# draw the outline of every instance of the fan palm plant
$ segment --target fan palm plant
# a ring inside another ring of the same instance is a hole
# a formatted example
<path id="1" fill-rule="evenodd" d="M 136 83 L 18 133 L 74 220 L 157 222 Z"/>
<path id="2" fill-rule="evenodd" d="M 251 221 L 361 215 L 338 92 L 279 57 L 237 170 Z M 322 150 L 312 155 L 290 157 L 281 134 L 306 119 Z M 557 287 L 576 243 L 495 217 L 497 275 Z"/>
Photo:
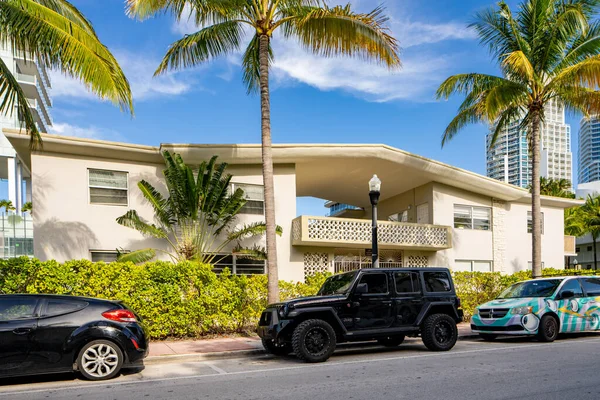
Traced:
<path id="1" fill-rule="evenodd" d="M 263 259 L 267 256 L 261 247 L 243 248 L 240 243 L 245 239 L 254 236 L 264 234 L 266 228 L 264 223 L 253 223 L 230 229 L 246 202 L 243 190 L 238 189 L 231 193 L 229 189 L 232 176 L 226 173 L 227 163 L 217 164 L 215 155 L 209 162 L 203 162 L 197 171 L 186 165 L 180 155 L 164 151 L 163 155 L 166 165 L 164 172 L 168 193 L 167 198 L 145 180 L 139 181 L 138 186 L 144 197 L 154 210 L 156 224 L 144 221 L 134 209 L 116 219 L 119 224 L 136 230 L 146 236 L 166 240 L 171 251 L 149 248 L 121 254 L 119 260 L 139 263 L 147 261 L 155 257 L 157 251 L 168 254 L 174 262 L 192 260 L 211 264 L 228 245 L 235 244 L 233 251 L 257 259 Z M 281 235 L 281 228 L 277 227 L 276 232 Z"/>
<path id="2" fill-rule="evenodd" d="M 328 57 L 340 55 L 353 56 L 374 60 L 390 67 L 400 66 L 397 43 L 385 26 L 387 20 L 381 7 L 367 13 L 356 13 L 348 6 L 330 7 L 322 0 L 127 0 L 129 14 L 143 19 L 159 12 L 171 12 L 179 19 L 189 17 L 188 10 L 192 11 L 191 17 L 201 30 L 186 36 L 172 44 L 155 74 L 194 66 L 224 55 L 236 52 L 243 48 L 244 34 L 249 31 L 251 37 L 244 51 L 242 61 L 243 78 L 249 93 L 260 91 L 262 156 L 265 199 L 266 238 L 268 255 L 268 302 L 273 303 L 279 300 L 276 242 L 272 149 L 270 112 L 269 70 L 274 58 L 274 53 L 271 45 L 274 32 L 280 32 L 286 38 L 296 38 L 308 51 Z"/>
<path id="3" fill-rule="evenodd" d="M 600 23 L 593 20 L 600 1 L 596 0 L 527 0 L 522 2 L 515 15 L 504 1 L 476 15 L 476 20 L 471 26 L 478 34 L 482 44 L 488 47 L 492 56 L 498 61 L 502 76 L 497 76 L 475 73 L 460 74 L 449 77 L 437 90 L 437 97 L 445 99 L 456 93 L 465 95 L 465 99 L 461 105 L 455 118 L 450 122 L 443 135 L 442 145 L 446 145 L 466 124 L 483 122 L 494 125 L 491 145 L 508 125 L 520 121 L 520 128 L 528 132 L 532 162 L 532 255 L 533 277 L 541 276 L 541 250 L 540 147 L 540 130 L 545 118 L 545 106 L 552 102 L 563 104 L 570 111 L 581 112 L 586 116 L 600 113 L 600 93 L 597 89 L 600 82 Z"/>
<path id="4" fill-rule="evenodd" d="M 82 81 L 90 90 L 103 99 L 107 99 L 125 109 L 133 112 L 132 97 L 129 84 L 116 60 L 110 52 L 101 42 L 91 24 L 79 10 L 66 0 L 0 0 L 0 41 L 11 46 L 13 52 L 27 58 L 36 59 L 46 66 L 57 69 Z M 10 115 L 16 110 L 31 138 L 33 147 L 41 143 L 41 137 L 30 110 L 27 99 L 17 81 L 4 61 L 0 58 L 0 112 Z"/>

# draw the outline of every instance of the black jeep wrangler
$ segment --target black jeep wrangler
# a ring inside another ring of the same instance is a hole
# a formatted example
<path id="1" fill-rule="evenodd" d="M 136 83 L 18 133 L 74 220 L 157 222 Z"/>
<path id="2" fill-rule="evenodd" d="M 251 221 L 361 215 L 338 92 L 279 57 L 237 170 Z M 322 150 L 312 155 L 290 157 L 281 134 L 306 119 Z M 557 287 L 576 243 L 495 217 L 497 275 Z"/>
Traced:
<path id="1" fill-rule="evenodd" d="M 295 353 L 297 357 L 308 362 L 322 362 L 327 360 L 335 350 L 336 343 L 358 341 L 376 340 L 384 346 L 393 347 L 400 345 L 406 336 L 421 336 L 426 347 L 435 351 L 448 351 L 454 346 L 458 336 L 456 324 L 462 320 L 463 314 L 455 291 L 450 272 L 447 268 L 407 268 L 379 269 L 363 269 L 331 276 L 323 284 L 316 296 L 295 299 L 285 302 L 271 305 L 262 313 L 257 331 L 267 351 L 278 356 Z"/>

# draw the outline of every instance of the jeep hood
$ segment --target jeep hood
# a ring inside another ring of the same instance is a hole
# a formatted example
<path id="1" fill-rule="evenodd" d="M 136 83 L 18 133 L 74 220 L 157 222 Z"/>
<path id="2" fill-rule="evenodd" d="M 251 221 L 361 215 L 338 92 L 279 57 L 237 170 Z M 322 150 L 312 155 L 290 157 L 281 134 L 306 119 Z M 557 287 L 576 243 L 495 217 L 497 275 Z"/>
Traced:
<path id="1" fill-rule="evenodd" d="M 343 300 L 347 299 L 347 295 L 332 295 L 330 296 L 318 296 L 302 297 L 293 299 L 283 302 L 270 305 L 269 307 L 279 307 L 286 306 L 290 307 L 295 308 L 325 305 L 329 303 L 337 302 Z"/>

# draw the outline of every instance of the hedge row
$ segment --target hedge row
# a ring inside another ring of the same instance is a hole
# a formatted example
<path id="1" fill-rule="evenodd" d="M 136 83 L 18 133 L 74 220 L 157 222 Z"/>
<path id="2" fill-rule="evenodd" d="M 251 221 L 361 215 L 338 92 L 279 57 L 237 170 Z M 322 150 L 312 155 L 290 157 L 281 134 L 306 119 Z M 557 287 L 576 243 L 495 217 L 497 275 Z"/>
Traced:
<path id="1" fill-rule="evenodd" d="M 151 338 L 156 339 L 171 337 L 198 337 L 203 335 L 242 332 L 254 329 L 258 318 L 266 303 L 266 275 L 236 276 L 225 272 L 219 275 L 213 273 L 210 266 L 191 263 L 174 264 L 165 262 L 154 262 L 143 265 L 135 265 L 131 263 L 95 263 L 85 260 L 70 261 L 62 264 L 54 261 L 41 262 L 35 259 L 21 258 L 0 261 L 0 293 L 47 293 L 77 295 L 122 300 L 140 315 Z M 511 283 L 531 278 L 531 272 L 524 271 L 511 275 L 503 275 L 499 273 L 457 272 L 453 274 L 458 294 L 461 299 L 467 322 L 476 306 L 494 298 Z M 280 282 L 281 300 L 315 294 L 324 280 L 325 275 L 317 275 L 308 279 L 306 283 Z M 594 271 L 572 271 L 545 269 L 544 275 L 584 273 L 592 274 Z"/>

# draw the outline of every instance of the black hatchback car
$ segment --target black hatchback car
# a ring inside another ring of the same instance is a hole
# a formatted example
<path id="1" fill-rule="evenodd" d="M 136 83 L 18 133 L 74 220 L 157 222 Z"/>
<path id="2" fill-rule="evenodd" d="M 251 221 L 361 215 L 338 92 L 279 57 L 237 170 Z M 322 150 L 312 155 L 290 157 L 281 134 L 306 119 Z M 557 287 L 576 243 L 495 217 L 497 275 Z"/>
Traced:
<path id="1" fill-rule="evenodd" d="M 120 302 L 81 297 L 52 295 L 0 295 L 0 378 L 16 376 L 77 371 L 86 378 L 92 380 L 102 380 L 112 378 L 118 374 L 122 367 L 140 364 L 148 353 L 148 341 L 146 335 L 135 314 Z"/>

